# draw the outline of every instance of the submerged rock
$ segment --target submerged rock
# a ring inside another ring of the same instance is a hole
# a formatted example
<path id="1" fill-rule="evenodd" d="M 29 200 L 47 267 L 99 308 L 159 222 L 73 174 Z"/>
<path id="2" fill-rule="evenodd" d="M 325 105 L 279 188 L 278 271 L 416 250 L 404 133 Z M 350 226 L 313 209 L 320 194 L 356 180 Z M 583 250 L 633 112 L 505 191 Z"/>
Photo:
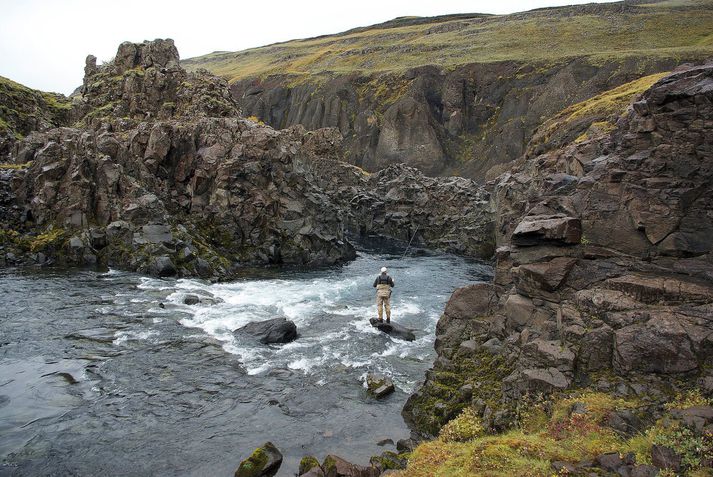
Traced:
<path id="1" fill-rule="evenodd" d="M 287 343 L 297 339 L 297 328 L 295 323 L 283 317 L 280 317 L 259 322 L 252 322 L 236 330 L 235 333 L 248 335 L 253 337 L 263 344 L 282 343 Z"/>
<path id="2" fill-rule="evenodd" d="M 375 318 L 371 318 L 370 321 L 371 325 L 381 331 L 395 338 L 407 341 L 415 341 L 415 335 L 412 330 L 405 327 L 394 322 L 393 320 L 389 323 L 384 322 L 380 322 Z"/>
<path id="3" fill-rule="evenodd" d="M 235 477 L 271 477 L 275 475 L 279 469 L 282 463 L 283 457 L 279 450 L 270 442 L 268 441 L 252 453 L 250 457 L 242 461 L 235 473 Z"/>

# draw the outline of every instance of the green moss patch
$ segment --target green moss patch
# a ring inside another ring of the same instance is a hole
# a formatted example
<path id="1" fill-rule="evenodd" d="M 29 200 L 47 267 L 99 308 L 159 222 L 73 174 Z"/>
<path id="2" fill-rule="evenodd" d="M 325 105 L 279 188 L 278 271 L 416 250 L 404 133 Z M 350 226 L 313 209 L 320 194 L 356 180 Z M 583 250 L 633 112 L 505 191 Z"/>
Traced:
<path id="1" fill-rule="evenodd" d="M 472 437 L 464 439 L 450 439 L 450 427 L 462 427 L 464 420 L 472 422 L 473 416 L 462 414 L 445 426 L 439 438 L 419 445 L 410 456 L 407 470 L 393 474 L 398 477 L 424 477 L 436 475 L 459 477 L 508 477 L 515 476 L 548 477 L 557 475 L 551 464 L 557 461 L 576 465 L 581 462 L 592 461 L 598 456 L 606 453 L 635 454 L 637 464 L 651 464 L 652 446 L 657 445 L 669 448 L 681 457 L 682 475 L 698 476 L 711 475 L 711 469 L 706 467 L 713 457 L 713 433 L 693 430 L 668 413 L 648 429 L 629 438 L 622 436 L 606 425 L 613 412 L 627 410 L 632 411 L 642 408 L 642 403 L 637 399 L 614 398 L 609 394 L 587 390 L 570 392 L 551 400 L 535 400 L 528 402 L 519 427 L 497 435 L 486 435 L 471 432 Z M 710 401 L 694 389 L 674 397 L 664 408 L 670 410 L 710 405 Z M 661 476 L 675 475 L 661 470 Z M 592 469 L 596 476 L 601 469 Z"/>

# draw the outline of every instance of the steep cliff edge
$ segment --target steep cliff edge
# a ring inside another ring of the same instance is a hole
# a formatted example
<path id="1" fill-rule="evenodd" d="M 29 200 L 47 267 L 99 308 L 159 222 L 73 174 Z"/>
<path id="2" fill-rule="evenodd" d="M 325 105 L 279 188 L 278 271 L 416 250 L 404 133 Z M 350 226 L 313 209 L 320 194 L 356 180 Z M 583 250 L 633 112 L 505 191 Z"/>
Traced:
<path id="1" fill-rule="evenodd" d="M 395 163 L 405 163 L 431 175 L 458 175 L 482 180 L 489 169 L 520 157 L 538 126 L 568 106 L 648 74 L 667 71 L 686 61 L 697 62 L 713 54 L 708 27 L 713 21 L 713 3 L 686 1 L 678 2 L 630 2 L 545 9 L 503 16 L 465 15 L 419 19 L 406 18 L 330 36 L 288 42 L 234 53 L 220 52 L 182 62 L 190 70 L 205 68 L 229 80 L 233 94 L 245 114 L 254 116 L 279 129 L 302 123 L 307 128 L 338 127 L 345 137 L 346 160 L 371 172 Z"/>
<path id="2" fill-rule="evenodd" d="M 663 404 L 679 394 L 694 393 L 713 398 L 712 362 L 713 314 L 713 157 L 713 64 L 680 70 L 654 83 L 616 124 L 616 128 L 521 161 L 498 179 L 493 196 L 498 247 L 495 283 L 474 285 L 455 291 L 438 323 L 436 345 L 438 357 L 423 386 L 408 401 L 403 415 L 419 433 L 432 436 L 464 409 L 471 409 L 486 429 L 503 431 L 520 422 L 526 409 L 544 397 L 585 389 L 635 401 L 638 412 L 651 422 L 665 411 Z"/>

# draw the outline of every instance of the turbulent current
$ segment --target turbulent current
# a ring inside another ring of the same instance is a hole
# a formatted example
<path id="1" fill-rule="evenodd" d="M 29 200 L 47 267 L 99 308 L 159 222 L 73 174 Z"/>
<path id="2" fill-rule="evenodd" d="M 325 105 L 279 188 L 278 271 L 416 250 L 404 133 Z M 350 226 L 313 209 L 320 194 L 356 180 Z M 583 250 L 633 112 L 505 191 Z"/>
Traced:
<path id="1" fill-rule="evenodd" d="M 432 362 L 435 325 L 451 292 L 458 286 L 489 279 L 490 267 L 452 256 L 432 255 L 409 257 L 363 250 L 355 261 L 343 266 L 313 271 L 251 270 L 241 280 L 216 284 L 195 280 L 156 279 L 116 271 L 0 270 L 0 475 L 231 475 L 243 458 L 264 441 L 271 440 L 286 456 L 279 476 L 294 475 L 302 455 L 332 453 L 365 465 L 371 456 L 393 448 L 376 446 L 384 438 L 399 439 L 409 435 L 399 411 Z M 370 327 L 367 319 L 375 315 L 373 281 L 382 265 L 388 266 L 396 284 L 392 298 L 393 320 L 416 330 L 415 342 L 398 341 Z M 232 334 L 247 322 L 284 316 L 297 323 L 299 339 L 286 345 L 262 345 Z M 392 375 L 398 391 L 380 402 L 368 397 L 362 382 L 370 370 Z M 182 303 L 187 293 L 213 298 L 191 306 Z"/>

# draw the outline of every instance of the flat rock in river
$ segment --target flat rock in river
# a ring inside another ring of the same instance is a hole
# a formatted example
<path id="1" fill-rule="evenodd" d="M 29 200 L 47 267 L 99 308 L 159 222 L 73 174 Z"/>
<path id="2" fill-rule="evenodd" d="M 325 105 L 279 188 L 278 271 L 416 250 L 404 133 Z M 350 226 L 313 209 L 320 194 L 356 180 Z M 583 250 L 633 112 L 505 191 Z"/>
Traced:
<path id="1" fill-rule="evenodd" d="M 384 322 L 380 322 L 375 318 L 371 318 L 370 322 L 372 326 L 389 335 L 395 338 L 404 340 L 409 341 L 415 341 L 415 335 L 412 330 L 409 329 L 392 321 L 389 323 Z"/>

